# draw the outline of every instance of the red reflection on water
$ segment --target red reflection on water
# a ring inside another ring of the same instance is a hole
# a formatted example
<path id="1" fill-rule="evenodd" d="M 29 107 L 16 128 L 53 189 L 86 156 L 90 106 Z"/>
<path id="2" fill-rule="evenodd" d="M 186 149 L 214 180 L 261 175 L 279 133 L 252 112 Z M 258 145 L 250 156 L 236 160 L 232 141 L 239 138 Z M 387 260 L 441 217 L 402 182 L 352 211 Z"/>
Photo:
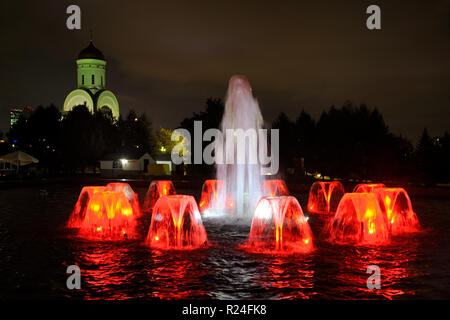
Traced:
<path id="1" fill-rule="evenodd" d="M 144 202 L 143 211 L 150 214 L 156 202 L 159 198 L 164 196 L 176 194 L 175 188 L 171 180 L 154 180 L 150 183 Z"/>
<path id="2" fill-rule="evenodd" d="M 199 204 L 199 209 L 202 214 L 209 210 L 220 211 L 224 211 L 232 209 L 234 205 L 233 200 L 231 196 L 226 194 L 225 195 L 226 191 L 223 180 L 206 180 L 203 185 L 202 190 L 201 198 Z"/>
<path id="3" fill-rule="evenodd" d="M 207 292 L 203 280 L 207 273 L 201 265 L 202 260 L 200 256 L 194 259 L 179 254 L 169 257 L 163 254 L 156 254 L 153 258 L 156 267 L 148 271 L 148 277 L 150 281 L 156 284 L 149 293 L 151 297 L 156 297 L 162 299 L 191 299 L 199 297 L 205 297 Z"/>
<path id="4" fill-rule="evenodd" d="M 375 192 L 381 209 L 384 213 L 391 232 L 391 233 L 395 235 L 403 233 L 414 232 L 418 231 L 420 227 L 416 214 L 413 210 L 410 199 L 406 191 L 402 188 L 378 188 L 373 191 Z"/>
<path id="5" fill-rule="evenodd" d="M 136 218 L 131 205 L 124 193 L 116 191 L 105 191 L 95 193 L 90 200 L 87 207 L 85 216 L 80 226 L 79 235 L 82 237 L 93 240 L 120 240 L 134 238 L 136 237 Z"/>
<path id="6" fill-rule="evenodd" d="M 295 197 L 289 196 L 282 196 L 280 197 L 264 197 L 260 199 L 256 207 L 248 240 L 246 246 L 249 250 L 259 252 L 310 252 L 313 248 L 313 238 L 311 230 L 307 221 L 304 216 L 300 205 Z"/>
<path id="7" fill-rule="evenodd" d="M 78 258 L 77 265 L 80 265 L 82 269 L 82 285 L 85 289 L 86 294 L 84 299 L 91 300 L 119 300 L 128 299 L 134 297 L 135 292 L 124 290 L 130 287 L 130 279 L 134 276 L 126 269 L 135 262 L 129 254 L 130 249 L 114 245 L 109 245 L 103 246 L 100 244 L 95 244 L 95 247 L 82 248 L 81 254 Z"/>
<path id="8" fill-rule="evenodd" d="M 135 217 L 139 217 L 141 216 L 141 212 L 139 203 L 138 194 L 134 192 L 130 185 L 127 183 L 116 182 L 112 183 L 108 183 L 106 186 L 108 190 L 122 192 L 126 197 L 130 203 L 133 209 L 133 212 Z"/>
<path id="9" fill-rule="evenodd" d="M 287 187 L 284 181 L 279 179 L 275 179 L 273 180 L 266 180 L 263 185 L 262 189 L 263 193 L 263 196 L 289 196 L 289 192 Z"/>
<path id="10" fill-rule="evenodd" d="M 339 202 L 344 195 L 345 191 L 343 185 L 339 181 L 323 182 L 318 182 L 314 183 L 311 187 L 309 194 L 308 206 L 307 207 L 309 212 L 314 213 L 331 213 L 336 211 Z"/>
<path id="11" fill-rule="evenodd" d="M 276 291 L 273 289 L 285 289 L 280 291 L 276 298 L 285 299 L 309 299 L 317 294 L 314 290 L 314 278 L 315 272 L 308 265 L 310 261 L 301 263 L 297 261 L 293 263 L 291 258 L 274 256 L 269 259 L 271 260 L 266 262 L 265 271 L 263 275 L 261 275 L 263 279 L 262 284 L 267 290 Z"/>
<path id="12" fill-rule="evenodd" d="M 353 254 L 347 255 L 341 259 L 337 265 L 337 269 L 335 272 L 336 281 L 334 287 L 336 291 L 336 295 L 345 299 L 356 299 L 357 297 L 367 299 L 376 299 L 380 298 L 391 299 L 404 295 L 415 295 L 415 289 L 407 285 L 408 279 L 415 278 L 419 275 L 417 270 L 410 264 L 417 259 L 416 249 L 419 242 L 412 242 L 406 239 L 399 239 L 395 242 L 388 246 L 379 247 L 375 246 L 365 247 L 358 247 L 353 250 Z M 367 286 L 367 280 L 373 273 L 367 273 L 367 268 L 372 265 L 380 266 L 381 285 L 381 289 L 369 289 Z M 400 250 L 398 249 L 408 247 L 408 249 Z"/>
<path id="13" fill-rule="evenodd" d="M 106 187 L 102 186 L 87 186 L 82 188 L 78 199 L 75 205 L 74 210 L 71 215 L 67 226 L 70 228 L 79 228 L 81 224 L 84 219 L 89 202 L 93 195 L 98 192 L 102 192 L 106 190 Z"/>
<path id="14" fill-rule="evenodd" d="M 389 231 L 388 226 L 374 194 L 370 193 L 347 193 L 341 200 L 335 215 L 328 225 L 328 230 L 330 237 L 330 241 L 337 242 L 364 244 L 380 244 L 388 242 L 389 238 Z"/>
<path id="15" fill-rule="evenodd" d="M 206 231 L 202 223 L 201 216 L 194 198 L 187 195 L 171 195 L 159 198 L 154 206 L 149 231 L 145 243 L 150 247 L 162 249 L 193 249 L 198 248 L 207 244 L 207 238 Z"/>
<path id="16" fill-rule="evenodd" d="M 379 188 L 383 188 L 386 186 L 382 183 L 364 183 L 356 185 L 353 192 L 356 193 L 370 193 L 374 191 L 375 189 Z"/>

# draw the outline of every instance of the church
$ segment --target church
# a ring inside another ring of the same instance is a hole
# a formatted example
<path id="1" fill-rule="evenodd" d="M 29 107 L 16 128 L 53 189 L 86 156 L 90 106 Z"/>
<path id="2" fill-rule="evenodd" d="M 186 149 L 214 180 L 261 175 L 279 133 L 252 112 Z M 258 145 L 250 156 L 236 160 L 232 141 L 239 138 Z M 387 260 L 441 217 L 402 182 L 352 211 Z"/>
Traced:
<path id="1" fill-rule="evenodd" d="M 113 92 L 106 90 L 106 60 L 102 52 L 95 47 L 91 38 L 89 45 L 80 52 L 76 61 L 77 67 L 77 80 L 78 88 L 70 92 L 65 99 L 63 107 L 63 112 L 69 111 L 76 106 L 85 105 L 91 113 L 98 111 L 111 113 L 113 119 L 117 120 L 119 117 L 119 103 Z"/>

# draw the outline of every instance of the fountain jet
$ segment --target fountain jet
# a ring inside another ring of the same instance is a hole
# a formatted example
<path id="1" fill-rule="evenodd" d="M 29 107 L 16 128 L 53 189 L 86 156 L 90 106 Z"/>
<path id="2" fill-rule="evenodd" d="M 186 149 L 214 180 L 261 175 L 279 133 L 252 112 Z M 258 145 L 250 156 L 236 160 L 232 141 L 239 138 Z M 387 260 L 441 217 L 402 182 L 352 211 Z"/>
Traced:
<path id="1" fill-rule="evenodd" d="M 129 201 L 132 207 L 134 214 L 137 218 L 141 216 L 141 212 L 138 198 L 138 194 L 136 194 L 128 183 L 114 182 L 112 183 L 108 183 L 106 186 L 107 190 L 121 192 L 124 194 Z"/>
<path id="2" fill-rule="evenodd" d="M 363 184 L 359 184 L 355 187 L 353 192 L 356 193 L 370 193 L 374 191 L 375 189 L 380 188 L 385 188 L 385 185 L 382 183 L 361 183 Z"/>
<path id="3" fill-rule="evenodd" d="M 79 228 L 83 221 L 88 207 L 89 202 L 93 195 L 98 192 L 102 192 L 106 190 L 106 187 L 102 186 L 87 186 L 82 188 L 74 209 L 71 215 L 67 226 L 70 228 Z"/>
<path id="4" fill-rule="evenodd" d="M 225 195 L 226 200 L 224 204 L 220 197 L 226 192 L 223 180 L 210 180 L 206 180 L 203 185 L 202 190 L 201 198 L 199 204 L 199 209 L 202 214 L 209 213 L 223 214 L 226 211 L 232 210 L 234 205 L 233 200 L 230 195 Z"/>
<path id="5" fill-rule="evenodd" d="M 221 124 L 221 129 L 224 135 L 223 143 L 220 143 L 217 147 L 224 160 L 221 164 L 217 164 L 217 179 L 225 182 L 225 188 L 220 196 L 224 208 L 228 194 L 232 197 L 234 202 L 233 213 L 238 217 L 251 219 L 256 204 L 260 198 L 263 179 L 261 175 L 261 166 L 257 160 L 255 164 L 252 159 L 258 159 L 258 145 L 263 145 L 258 143 L 258 130 L 262 128 L 263 124 L 263 120 L 257 100 L 253 96 L 251 87 L 247 78 L 242 75 L 235 75 L 230 78 L 226 97 L 224 113 Z M 238 163 L 238 158 L 244 155 L 237 152 L 237 145 L 246 142 L 237 140 L 244 139 L 248 144 L 245 153 L 245 163 Z M 239 130 L 250 134 L 248 139 L 240 137 L 236 134 Z"/>
<path id="6" fill-rule="evenodd" d="M 115 191 L 95 192 L 88 204 L 85 216 L 80 226 L 79 235 L 82 237 L 93 240 L 122 240 L 136 238 L 136 216 L 133 210 L 132 206 L 123 192 Z"/>
<path id="7" fill-rule="evenodd" d="M 263 196 L 289 196 L 289 192 L 284 180 L 276 179 L 272 180 L 266 180 L 263 185 L 262 190 L 262 192 Z"/>
<path id="8" fill-rule="evenodd" d="M 159 198 L 164 196 L 176 194 L 175 188 L 171 180 L 153 180 L 150 184 L 144 201 L 143 210 L 144 213 L 151 213 L 152 210 L 156 202 Z"/>
<path id="9" fill-rule="evenodd" d="M 311 187 L 309 195 L 308 204 L 307 208 L 309 212 L 314 213 L 323 213 L 328 214 L 336 211 L 338 206 L 339 202 L 344 195 L 345 191 L 343 185 L 338 181 L 332 181 L 330 182 L 315 182 Z"/>
<path id="10" fill-rule="evenodd" d="M 195 249 L 207 244 L 207 235 L 195 200 L 192 196 L 184 195 L 169 195 L 158 199 L 153 209 L 150 227 L 145 243 L 152 248 L 165 249 L 174 249 L 178 250 L 185 249 Z"/>
<path id="11" fill-rule="evenodd" d="M 251 251 L 262 252 L 310 252 L 313 248 L 313 239 L 311 230 L 299 203 L 295 197 L 291 196 L 282 196 L 278 197 L 265 197 L 261 198 L 256 207 L 247 245 Z"/>
<path id="12" fill-rule="evenodd" d="M 326 228 L 326 230 L 329 234 L 329 241 L 340 243 L 365 244 L 382 244 L 387 242 L 390 238 L 389 229 L 385 218 L 374 193 L 348 193 L 341 199 L 335 215 Z"/>
<path id="13" fill-rule="evenodd" d="M 420 226 L 417 216 L 412 207 L 411 201 L 406 191 L 402 188 L 378 188 L 374 191 L 381 209 L 385 215 L 386 220 L 392 235 L 418 231 Z"/>

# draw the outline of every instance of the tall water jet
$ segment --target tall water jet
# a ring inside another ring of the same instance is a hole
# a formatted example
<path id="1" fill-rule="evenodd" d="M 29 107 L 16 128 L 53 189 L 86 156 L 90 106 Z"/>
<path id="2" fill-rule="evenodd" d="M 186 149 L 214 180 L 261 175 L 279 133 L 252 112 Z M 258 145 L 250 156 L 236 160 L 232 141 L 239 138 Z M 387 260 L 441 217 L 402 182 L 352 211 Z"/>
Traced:
<path id="1" fill-rule="evenodd" d="M 238 217 L 243 218 L 251 218 L 256 204 L 261 196 L 261 191 L 263 180 L 261 173 L 261 166 L 258 160 L 258 146 L 265 142 L 259 141 L 262 138 L 257 134 L 263 125 L 263 120 L 257 100 L 253 96 L 251 87 L 247 78 L 242 75 L 235 75 L 230 78 L 226 97 L 224 113 L 221 124 L 221 128 L 223 135 L 223 144 L 218 145 L 216 151 L 223 156 L 223 164 L 217 164 L 217 179 L 224 181 L 225 185 L 224 191 L 221 195 L 221 201 L 225 203 L 227 195 L 231 195 L 233 199 L 234 203 L 233 213 Z M 238 147 L 244 144 L 247 148 L 245 154 L 238 153 Z M 244 135 L 239 133 L 248 133 L 247 140 Z M 246 161 L 240 161 L 244 157 Z"/>
<path id="2" fill-rule="evenodd" d="M 192 196 L 184 195 L 170 195 L 159 198 L 153 208 L 151 223 L 145 243 L 152 248 L 165 249 L 195 249 L 207 244 L 207 235 L 195 200 Z"/>

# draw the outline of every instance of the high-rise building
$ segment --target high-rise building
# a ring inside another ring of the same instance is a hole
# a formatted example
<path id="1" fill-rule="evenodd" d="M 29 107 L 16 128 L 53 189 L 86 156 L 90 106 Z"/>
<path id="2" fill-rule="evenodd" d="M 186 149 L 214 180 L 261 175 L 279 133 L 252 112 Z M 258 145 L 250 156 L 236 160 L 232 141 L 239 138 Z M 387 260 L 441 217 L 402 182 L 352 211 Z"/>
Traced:
<path id="1" fill-rule="evenodd" d="M 13 127 L 14 124 L 16 124 L 20 117 L 21 116 L 23 116 L 27 120 L 33 111 L 33 108 L 30 106 L 25 106 L 23 107 L 15 107 L 10 109 L 10 127 Z"/>

